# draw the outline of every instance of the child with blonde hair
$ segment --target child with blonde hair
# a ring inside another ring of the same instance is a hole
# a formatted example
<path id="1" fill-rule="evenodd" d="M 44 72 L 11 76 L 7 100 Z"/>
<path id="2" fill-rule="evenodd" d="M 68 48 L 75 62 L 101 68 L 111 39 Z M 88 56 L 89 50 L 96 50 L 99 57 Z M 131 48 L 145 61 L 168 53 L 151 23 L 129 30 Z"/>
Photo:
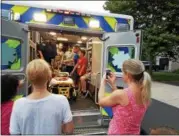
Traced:
<path id="1" fill-rule="evenodd" d="M 117 135 L 126 134 L 124 135 L 130 134 L 139 135 L 140 133 L 140 127 L 144 116 L 149 104 L 151 97 L 151 79 L 150 75 L 146 72 L 145 73 L 145 68 L 142 62 L 138 60 L 132 59 L 124 61 L 122 68 L 124 82 L 128 85 L 128 88 L 124 89 L 117 89 L 116 84 L 116 78 L 115 74 L 111 73 L 107 80 L 105 75 L 102 80 L 98 98 L 99 98 L 99 105 L 103 107 L 112 107 L 113 115 L 113 117 L 110 123 L 108 133 L 110 135 Z M 104 92 L 105 94 L 105 83 L 107 82 L 110 84 L 112 88 L 112 92 L 110 96 L 105 97 Z"/>
<path id="2" fill-rule="evenodd" d="M 51 94 L 47 89 L 47 83 L 51 80 L 52 74 L 50 67 L 48 63 L 41 59 L 37 59 L 32 61 L 27 65 L 26 73 L 28 81 L 32 84 L 32 89 L 33 87 L 32 93 L 28 96 L 17 100 L 14 104 L 10 123 L 10 134 L 23 135 L 46 135 L 44 134 L 53 135 L 59 135 L 63 132 L 68 134 L 72 134 L 73 132 L 73 128 L 72 115 L 68 101 L 66 97 L 61 95 Z"/>

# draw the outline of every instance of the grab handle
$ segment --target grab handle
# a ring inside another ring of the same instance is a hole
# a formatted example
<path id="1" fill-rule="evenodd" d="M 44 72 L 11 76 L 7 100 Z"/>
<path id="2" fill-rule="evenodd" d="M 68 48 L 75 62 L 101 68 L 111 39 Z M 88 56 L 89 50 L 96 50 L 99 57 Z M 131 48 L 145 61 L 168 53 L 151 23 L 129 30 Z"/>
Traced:
<path id="1" fill-rule="evenodd" d="M 97 73 L 95 80 L 95 103 L 98 104 L 98 93 L 97 88 L 98 90 L 98 84 L 97 80 L 98 78 L 96 77 L 100 76 L 100 73 Z"/>

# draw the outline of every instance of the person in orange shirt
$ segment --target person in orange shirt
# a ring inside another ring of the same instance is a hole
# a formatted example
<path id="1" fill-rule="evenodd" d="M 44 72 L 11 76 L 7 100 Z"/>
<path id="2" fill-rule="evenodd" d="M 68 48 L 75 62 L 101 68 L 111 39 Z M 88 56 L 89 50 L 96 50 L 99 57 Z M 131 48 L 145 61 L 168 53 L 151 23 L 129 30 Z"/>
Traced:
<path id="1" fill-rule="evenodd" d="M 75 70 L 77 70 L 77 78 L 78 76 L 77 81 L 79 81 L 80 77 L 84 75 L 85 73 L 86 75 L 87 66 L 88 62 L 86 57 L 85 56 L 85 52 L 86 54 L 85 50 L 81 49 L 79 52 L 79 55 L 80 59 L 79 57 L 78 61 L 73 70 L 71 73 L 72 76 Z M 87 92 L 82 92 L 84 96 L 85 95 L 86 95 Z"/>

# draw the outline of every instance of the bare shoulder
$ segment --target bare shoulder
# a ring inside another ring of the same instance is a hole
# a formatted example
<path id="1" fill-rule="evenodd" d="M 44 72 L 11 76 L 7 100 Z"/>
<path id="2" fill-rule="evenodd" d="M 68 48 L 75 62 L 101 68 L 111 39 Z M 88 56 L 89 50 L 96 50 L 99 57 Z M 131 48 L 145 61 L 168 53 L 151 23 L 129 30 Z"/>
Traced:
<path id="1" fill-rule="evenodd" d="M 122 104 L 125 99 L 126 101 L 127 95 L 124 89 L 117 89 L 119 90 L 115 90 L 112 94 L 114 99 L 117 99 L 119 104 Z"/>
<path id="2" fill-rule="evenodd" d="M 112 93 L 112 94 L 118 97 L 126 96 L 124 95 L 126 94 L 124 89 L 118 89 L 116 90 Z"/>

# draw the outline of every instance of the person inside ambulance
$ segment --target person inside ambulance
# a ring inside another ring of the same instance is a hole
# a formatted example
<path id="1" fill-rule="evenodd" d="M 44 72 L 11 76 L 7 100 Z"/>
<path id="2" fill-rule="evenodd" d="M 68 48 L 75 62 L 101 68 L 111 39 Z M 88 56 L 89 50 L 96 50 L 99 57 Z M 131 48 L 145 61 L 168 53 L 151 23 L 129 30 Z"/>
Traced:
<path id="1" fill-rule="evenodd" d="M 75 76 L 77 77 L 75 77 L 75 81 L 78 85 L 80 77 L 84 75 L 85 73 L 86 75 L 87 66 L 88 62 L 86 57 L 85 56 L 85 52 L 86 54 L 85 50 L 81 49 L 79 52 L 79 55 L 80 59 L 79 57 L 78 61 L 70 75 L 73 75 L 76 70 L 77 72 Z M 85 96 L 87 92 L 83 92 L 81 93 Z"/>
<path id="2" fill-rule="evenodd" d="M 64 54 L 63 50 L 63 46 L 60 42 L 60 44 L 57 44 L 57 55 L 59 56 L 63 56 Z"/>
<path id="3" fill-rule="evenodd" d="M 86 74 L 84 74 L 84 75 L 80 77 L 80 90 L 82 94 L 85 94 L 84 98 L 86 98 L 88 96 L 89 92 L 87 89 L 87 78 L 88 80 L 91 76 L 91 66 L 92 62 L 91 64 L 92 59 L 90 59 L 90 62 L 89 62 Z"/>
<path id="4" fill-rule="evenodd" d="M 73 73 L 71 72 L 73 74 L 70 74 L 73 80 L 74 80 L 75 88 L 77 88 L 78 84 L 78 82 L 77 82 L 79 78 L 78 79 L 78 75 L 76 69 L 74 71 L 73 70 L 74 69 L 74 65 L 76 65 L 78 61 L 79 57 L 78 52 L 79 54 L 80 47 L 78 45 L 74 45 L 76 46 L 73 46 L 73 58 L 72 59 L 66 60 L 63 62 L 65 65 L 69 63 L 73 63 L 73 67 L 72 70 L 71 69 L 69 70 L 72 71 L 74 72 Z"/>
<path id="5" fill-rule="evenodd" d="M 66 50 L 64 57 L 65 55 L 65 60 L 73 60 L 74 54 L 72 51 L 72 50 L 69 46 L 67 50 L 67 52 Z M 74 67 L 74 62 L 72 61 L 68 61 L 70 62 L 66 63 L 66 67 L 65 71 L 69 73 L 71 73 Z"/>
<path id="6" fill-rule="evenodd" d="M 40 58 L 44 59 L 44 60 L 50 64 L 51 64 L 51 60 L 54 59 L 57 54 L 57 50 L 55 41 L 53 40 L 44 40 L 46 41 L 37 46 L 37 49 L 40 55 Z"/>
<path id="7" fill-rule="evenodd" d="M 68 59 L 63 62 L 64 64 L 71 63 L 71 62 L 75 64 L 76 65 L 79 57 L 78 52 L 79 54 L 80 47 L 78 45 L 74 45 L 76 46 L 73 46 L 73 58 Z"/>

